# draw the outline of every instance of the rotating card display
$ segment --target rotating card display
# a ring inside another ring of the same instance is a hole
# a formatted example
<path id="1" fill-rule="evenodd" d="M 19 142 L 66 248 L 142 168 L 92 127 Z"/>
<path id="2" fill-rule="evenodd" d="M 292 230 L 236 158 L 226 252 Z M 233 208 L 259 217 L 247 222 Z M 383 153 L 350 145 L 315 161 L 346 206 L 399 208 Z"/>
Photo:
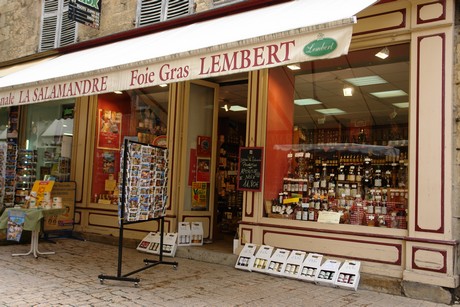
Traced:
<path id="1" fill-rule="evenodd" d="M 165 216 L 167 193 L 167 173 L 168 169 L 167 156 L 167 149 L 133 142 L 129 142 L 126 147 L 127 153 L 126 165 L 123 165 L 124 161 L 121 159 L 120 185 L 120 190 L 125 192 L 120 194 L 119 208 L 124 197 L 125 204 L 123 214 L 125 222 L 130 222 L 146 220 Z M 123 172 L 126 172 L 125 176 L 123 176 Z M 121 157 L 125 154 L 122 152 Z"/>

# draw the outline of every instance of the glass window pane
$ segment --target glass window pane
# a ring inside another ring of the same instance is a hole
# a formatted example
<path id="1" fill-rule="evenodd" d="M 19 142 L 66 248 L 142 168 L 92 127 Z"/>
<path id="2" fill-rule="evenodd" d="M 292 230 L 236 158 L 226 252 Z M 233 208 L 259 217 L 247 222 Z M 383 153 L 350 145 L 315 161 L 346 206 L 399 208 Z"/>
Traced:
<path id="1" fill-rule="evenodd" d="M 267 156 L 265 182 L 265 198 L 273 203 L 266 207 L 266 215 L 274 217 L 285 216 L 301 220 L 316 221 L 321 217 L 323 211 L 335 212 L 340 223 L 397 228 L 406 229 L 408 186 L 407 178 L 408 138 L 410 49 L 408 44 L 388 46 L 390 57 L 383 59 L 374 56 L 383 48 L 378 48 L 356 51 L 335 59 L 301 63 L 301 70 L 289 71 L 289 77 L 272 70 L 269 86 L 269 92 L 276 100 L 269 101 L 267 132 Z M 292 204 L 285 204 L 283 199 L 299 197 L 299 201 Z M 269 163 L 274 158 L 280 158 L 286 163 Z M 282 86 L 283 82 L 294 82 L 294 87 Z"/>
<path id="2" fill-rule="evenodd" d="M 29 105 L 27 109 L 27 117 L 25 135 L 25 146 L 27 150 L 37 150 L 37 162 L 36 175 L 37 179 L 44 179 L 44 176 L 49 175 L 53 177 L 57 181 L 70 181 L 70 162 L 71 160 L 73 133 L 74 111 L 75 101 L 71 99 Z"/>
<path id="3" fill-rule="evenodd" d="M 168 87 L 157 87 L 138 89 L 117 94 L 113 93 L 99 95 L 97 110 L 98 114 L 93 165 L 92 192 L 92 201 L 104 204 L 117 204 L 119 191 L 118 177 L 120 170 L 120 152 L 125 136 L 143 143 L 166 147 L 166 141 L 168 106 Z"/>

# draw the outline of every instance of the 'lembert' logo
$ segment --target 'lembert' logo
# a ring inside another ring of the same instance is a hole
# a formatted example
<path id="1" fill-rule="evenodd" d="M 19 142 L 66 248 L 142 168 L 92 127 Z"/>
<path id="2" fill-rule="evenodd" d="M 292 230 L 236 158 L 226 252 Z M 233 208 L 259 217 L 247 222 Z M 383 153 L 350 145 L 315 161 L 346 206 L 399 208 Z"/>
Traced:
<path id="1" fill-rule="evenodd" d="M 325 38 L 323 34 L 319 33 L 317 39 L 309 43 L 303 48 L 303 52 L 307 55 L 316 57 L 318 56 L 322 56 L 328 54 L 332 52 L 336 49 L 338 44 L 337 44 L 336 40 L 335 40 L 331 38 Z"/>

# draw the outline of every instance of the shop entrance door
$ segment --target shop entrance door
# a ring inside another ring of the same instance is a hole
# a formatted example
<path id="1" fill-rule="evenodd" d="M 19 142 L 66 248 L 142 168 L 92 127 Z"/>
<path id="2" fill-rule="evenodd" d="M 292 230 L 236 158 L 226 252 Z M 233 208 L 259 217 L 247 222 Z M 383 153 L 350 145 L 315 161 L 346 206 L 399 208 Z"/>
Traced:
<path id="1" fill-rule="evenodd" d="M 182 111 L 184 115 L 184 126 L 181 143 L 182 151 L 182 165 L 184 166 L 181 170 L 181 185 L 179 203 L 179 221 L 190 222 L 202 222 L 203 228 L 203 238 L 206 240 L 212 240 L 214 212 L 214 202 L 216 159 L 217 138 L 218 98 L 219 87 L 217 84 L 205 81 L 198 80 L 186 83 L 185 92 L 185 102 Z"/>

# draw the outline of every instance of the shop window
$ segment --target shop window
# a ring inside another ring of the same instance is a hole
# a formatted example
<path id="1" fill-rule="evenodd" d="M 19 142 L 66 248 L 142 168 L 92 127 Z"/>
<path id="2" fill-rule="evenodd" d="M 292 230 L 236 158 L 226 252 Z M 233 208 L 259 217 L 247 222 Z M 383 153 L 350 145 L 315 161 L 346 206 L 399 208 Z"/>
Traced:
<path id="1" fill-rule="evenodd" d="M 138 0 L 137 22 L 137 26 L 139 27 L 148 25 L 175 18 L 191 14 L 193 10 L 194 1 L 190 0 Z"/>
<path id="2" fill-rule="evenodd" d="M 77 32 L 77 26 L 75 21 L 70 20 L 68 16 L 69 2 L 71 0 L 43 0 L 40 40 L 39 50 L 44 51 L 53 49 L 71 44 L 76 42 Z"/>
<path id="3" fill-rule="evenodd" d="M 70 180 L 70 166 L 72 150 L 73 133 L 74 111 L 75 101 L 72 99 L 29 105 L 27 108 L 27 116 L 25 134 L 25 150 L 36 152 L 36 165 L 35 178 L 41 180 L 49 178 L 62 182 Z"/>
<path id="4" fill-rule="evenodd" d="M 408 153 L 408 130 L 410 51 L 409 44 L 388 46 L 390 56 L 383 60 L 375 56 L 382 48 L 357 51 L 335 59 L 300 63 L 300 71 L 280 68 L 270 70 L 265 177 L 265 217 L 288 218 L 315 222 L 319 221 L 347 224 L 407 229 L 408 175 L 407 169 Z"/>
<path id="5" fill-rule="evenodd" d="M 166 147 L 166 137 L 168 106 L 168 87 L 155 86 L 150 88 L 127 91 L 120 94 L 111 93 L 98 96 L 96 131 L 92 179 L 92 202 L 103 204 L 117 204 L 119 192 L 120 155 L 123 144 L 125 138 L 152 145 Z"/>

